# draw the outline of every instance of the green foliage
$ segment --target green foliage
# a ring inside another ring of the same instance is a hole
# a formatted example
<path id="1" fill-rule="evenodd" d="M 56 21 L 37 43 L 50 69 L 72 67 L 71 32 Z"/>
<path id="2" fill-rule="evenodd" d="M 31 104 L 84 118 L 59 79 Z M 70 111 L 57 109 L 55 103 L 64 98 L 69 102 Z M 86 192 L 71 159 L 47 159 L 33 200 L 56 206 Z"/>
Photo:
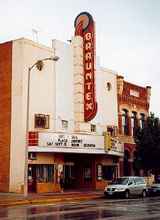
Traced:
<path id="1" fill-rule="evenodd" d="M 151 113 L 149 117 L 148 117 L 144 126 L 144 128 L 137 128 L 135 135 L 135 140 L 137 147 L 137 155 L 135 159 L 135 163 L 138 169 L 139 168 L 145 169 L 147 170 L 151 169 L 155 170 L 159 168 L 160 170 L 160 121 L 159 119 L 155 117 L 153 113 Z"/>

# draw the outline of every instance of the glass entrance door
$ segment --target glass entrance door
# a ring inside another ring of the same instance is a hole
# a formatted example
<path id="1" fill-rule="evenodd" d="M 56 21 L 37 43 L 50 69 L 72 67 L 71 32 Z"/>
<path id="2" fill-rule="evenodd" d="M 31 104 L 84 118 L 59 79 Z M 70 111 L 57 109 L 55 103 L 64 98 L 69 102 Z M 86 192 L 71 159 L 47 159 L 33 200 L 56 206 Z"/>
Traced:
<path id="1" fill-rule="evenodd" d="M 75 168 L 74 164 L 65 164 L 64 167 L 64 185 L 65 189 L 70 189 L 75 188 L 75 178 L 76 180 L 75 175 Z"/>

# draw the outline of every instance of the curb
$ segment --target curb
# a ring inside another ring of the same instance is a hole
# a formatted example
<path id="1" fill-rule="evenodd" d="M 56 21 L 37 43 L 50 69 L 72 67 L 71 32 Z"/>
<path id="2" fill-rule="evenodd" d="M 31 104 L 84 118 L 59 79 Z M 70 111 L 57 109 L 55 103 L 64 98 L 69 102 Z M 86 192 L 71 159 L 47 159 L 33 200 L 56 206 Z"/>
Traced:
<path id="1" fill-rule="evenodd" d="M 80 196 L 82 197 L 77 197 L 73 198 L 75 197 L 63 198 L 54 198 L 38 199 L 30 199 L 9 201 L 4 202 L 0 203 L 0 207 L 4 207 L 20 205 L 24 205 L 39 204 L 48 204 L 53 203 L 55 204 L 67 202 L 82 201 L 96 199 L 101 198 L 101 196 Z"/>

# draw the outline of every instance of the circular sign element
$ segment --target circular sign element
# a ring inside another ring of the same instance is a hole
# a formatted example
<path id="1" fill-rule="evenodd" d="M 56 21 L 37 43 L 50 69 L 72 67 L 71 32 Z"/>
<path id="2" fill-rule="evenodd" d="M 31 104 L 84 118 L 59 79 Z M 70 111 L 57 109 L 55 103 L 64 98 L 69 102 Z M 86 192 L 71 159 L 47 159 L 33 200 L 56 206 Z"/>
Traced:
<path id="1" fill-rule="evenodd" d="M 91 15 L 87 12 L 83 12 L 79 14 L 76 18 L 74 24 L 75 28 L 77 28 L 81 23 L 84 31 L 89 25 L 92 20 L 93 22 L 93 19 Z"/>

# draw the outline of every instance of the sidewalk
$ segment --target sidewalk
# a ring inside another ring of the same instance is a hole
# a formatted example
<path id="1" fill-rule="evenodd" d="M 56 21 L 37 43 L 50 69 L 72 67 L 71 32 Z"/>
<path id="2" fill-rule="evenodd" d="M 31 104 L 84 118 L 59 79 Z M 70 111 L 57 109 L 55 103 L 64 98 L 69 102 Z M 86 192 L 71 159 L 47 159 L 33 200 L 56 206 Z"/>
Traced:
<path id="1" fill-rule="evenodd" d="M 66 191 L 62 193 L 52 193 L 34 194 L 30 194 L 26 197 L 23 196 L 23 194 L 9 193 L 0 193 L 0 207 L 8 206 L 21 205 L 34 204 L 53 203 L 59 203 L 77 201 L 87 200 L 96 199 L 103 197 L 103 191 Z"/>

